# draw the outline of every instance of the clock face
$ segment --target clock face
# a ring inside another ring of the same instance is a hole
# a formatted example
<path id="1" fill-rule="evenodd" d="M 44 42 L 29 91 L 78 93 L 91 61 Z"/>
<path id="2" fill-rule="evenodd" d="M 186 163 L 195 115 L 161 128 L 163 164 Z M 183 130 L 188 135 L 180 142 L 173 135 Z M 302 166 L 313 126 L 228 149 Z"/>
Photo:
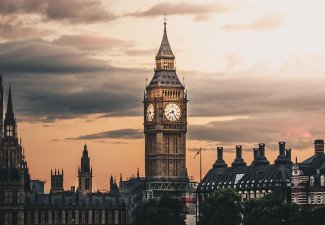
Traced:
<path id="1" fill-rule="evenodd" d="M 178 121 L 181 117 L 181 110 L 179 106 L 180 105 L 178 105 L 174 103 L 170 103 L 166 105 L 164 112 L 166 118 L 170 121 Z"/>
<path id="2" fill-rule="evenodd" d="M 146 114 L 146 118 L 148 122 L 152 122 L 154 117 L 154 107 L 152 103 L 150 103 L 147 107 Z"/>

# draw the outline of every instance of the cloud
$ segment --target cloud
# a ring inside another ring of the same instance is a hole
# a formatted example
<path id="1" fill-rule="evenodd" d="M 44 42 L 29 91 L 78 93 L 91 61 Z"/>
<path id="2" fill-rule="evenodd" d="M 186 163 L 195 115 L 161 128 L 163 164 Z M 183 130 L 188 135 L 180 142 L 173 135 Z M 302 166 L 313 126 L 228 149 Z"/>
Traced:
<path id="1" fill-rule="evenodd" d="M 154 53 L 154 49 L 147 49 L 143 50 L 137 49 L 130 49 L 125 52 L 126 54 L 131 56 L 144 55 L 154 55 L 155 51 Z"/>
<path id="2" fill-rule="evenodd" d="M 240 68 L 240 67 L 242 63 L 240 57 L 236 55 L 231 53 L 227 53 L 226 55 L 225 53 L 225 56 L 227 60 L 226 70 L 228 71 L 232 71 L 236 69 Z"/>
<path id="3" fill-rule="evenodd" d="M 252 30 L 260 30 L 273 29 L 281 26 L 285 22 L 286 16 L 284 13 L 271 13 L 259 17 L 253 21 L 249 23 L 245 24 L 227 24 L 222 27 L 225 30 L 233 31 Z"/>
<path id="4" fill-rule="evenodd" d="M 118 130 L 114 130 L 97 133 L 93 134 L 85 135 L 74 138 L 68 138 L 68 140 L 88 140 L 107 139 L 141 139 L 143 138 L 143 134 L 142 130 L 136 129 L 120 129 Z"/>
<path id="5" fill-rule="evenodd" d="M 12 41 L 0 44 L 0 67 L 2 72 L 27 73 L 40 73 L 49 74 L 53 73 L 57 74 L 80 73 L 107 71 L 114 71 L 115 68 L 104 61 L 90 58 L 86 53 L 79 51 L 72 47 L 62 46 L 37 38 L 33 39 L 28 39 L 20 41 Z"/>
<path id="6" fill-rule="evenodd" d="M 188 136 L 189 140 L 196 140 L 212 142 L 220 146 L 234 146 L 240 144 L 246 147 L 257 146 L 258 143 L 266 143 L 269 150 L 278 150 L 278 141 L 285 141 L 290 144 L 289 148 L 300 149 L 304 149 L 312 147 L 313 140 L 324 135 L 325 131 L 325 116 L 321 115 L 306 118 L 304 114 L 297 113 L 293 116 L 292 114 L 283 114 L 279 115 L 269 114 L 262 116 L 247 118 L 243 118 L 224 121 L 216 121 L 200 125 L 189 125 L 188 131 Z"/>
<path id="7" fill-rule="evenodd" d="M 185 2 L 181 2 L 177 3 L 159 3 L 146 10 L 142 11 L 139 11 L 132 13 L 126 15 L 130 16 L 143 17 L 147 17 L 162 16 L 165 12 L 169 15 L 193 15 L 195 20 L 204 20 L 208 18 L 211 14 L 220 13 L 226 12 L 230 10 L 230 8 L 224 4 L 218 3 L 195 4 L 193 4 Z"/>
<path id="8" fill-rule="evenodd" d="M 0 12 L 3 14 L 22 13 L 34 13 L 42 11 L 46 6 L 50 0 L 1 0 L 0 8 Z"/>
<path id="9" fill-rule="evenodd" d="M 141 103 L 142 95 L 136 95 L 133 93 L 142 93 L 145 74 L 149 71 L 130 68 L 120 68 L 114 67 L 102 60 L 90 58 L 82 51 L 70 47 L 62 46 L 46 41 L 39 39 L 22 41 L 14 41 L 0 44 L 0 66 L 2 74 L 6 83 L 11 83 L 13 87 L 15 104 L 20 119 L 28 120 L 51 121 L 57 119 L 71 118 L 93 114 L 101 114 L 109 116 L 140 115 L 141 111 Z"/>
<path id="10" fill-rule="evenodd" d="M 40 29 L 36 27 L 34 23 L 28 23 L 22 19 L 12 16 L 1 16 L 0 14 L 0 37 L 13 40 L 14 39 L 31 38 L 46 35 L 53 33 L 53 31 L 49 29 Z"/>
<path id="11" fill-rule="evenodd" d="M 124 47 L 130 46 L 130 43 L 126 41 L 120 39 L 104 36 L 98 35 L 94 35 L 81 34 L 77 35 L 64 35 L 54 40 L 51 42 L 59 45 L 63 45 L 72 46 L 80 49 L 87 50 L 97 50 L 110 49 Z"/>
<path id="12" fill-rule="evenodd" d="M 256 71 L 252 68 L 231 73 L 208 74 L 202 75 L 187 75 L 187 86 L 190 98 L 189 115 L 194 116 L 254 116 L 269 113 L 294 113 L 298 112 L 307 113 L 325 113 L 325 110 L 318 106 L 325 104 L 325 91 L 318 79 L 310 79 L 310 76 L 321 79 L 322 70 L 316 71 L 312 71 L 313 75 L 307 76 L 303 75 L 309 73 L 308 67 L 309 61 L 308 60 L 301 65 L 296 65 L 302 68 L 303 74 L 281 69 L 276 71 L 270 71 L 266 68 L 258 68 Z M 308 90 L 307 93 L 301 90 Z"/>
<path id="13" fill-rule="evenodd" d="M 12 84 L 14 93 L 15 107 L 18 117 L 23 120 L 46 121 L 87 116 L 91 114 L 100 114 L 100 116 L 141 116 L 143 112 L 142 102 L 145 77 L 153 75 L 151 70 L 131 68 L 114 67 L 105 61 L 89 57 L 86 51 L 74 47 L 62 46 L 56 43 L 39 39 L 32 39 L 23 41 L 13 41 L 0 44 L 0 70 L 4 77 L 4 81 Z M 294 115 L 298 113 L 304 114 L 308 117 L 325 114 L 325 110 L 320 106 L 325 104 L 325 90 L 321 82 L 324 71 L 323 67 L 314 65 L 315 61 L 313 56 L 308 56 L 304 59 L 299 60 L 295 59 L 289 61 L 276 71 L 271 71 L 262 64 L 247 69 L 209 74 L 187 71 L 178 71 L 179 75 L 187 74 L 187 86 L 189 97 L 188 116 L 196 117 L 238 116 L 242 117 L 257 118 L 270 114 L 279 115 Z M 322 61 L 316 63 L 321 65 Z"/>
<path id="14" fill-rule="evenodd" d="M 62 0 L 2 0 L 0 7 L 0 13 L 9 15 L 14 13 L 19 14 L 27 14 L 25 13 L 36 14 L 42 16 L 45 20 L 49 20 L 60 21 L 71 23 L 84 23 L 107 22 L 113 20 L 117 18 L 117 16 L 104 7 L 103 3 L 99 0 L 68 0 L 70 1 Z"/>
<path id="15" fill-rule="evenodd" d="M 56 0 L 54 1 L 48 1 L 48 5 L 46 11 L 46 15 L 48 19 L 53 20 L 59 20 L 66 21 L 72 23 L 92 23 L 100 21 L 107 22 L 113 20 L 118 17 L 112 13 L 105 8 L 100 0 L 68 0 L 70 1 L 62 0 Z"/>

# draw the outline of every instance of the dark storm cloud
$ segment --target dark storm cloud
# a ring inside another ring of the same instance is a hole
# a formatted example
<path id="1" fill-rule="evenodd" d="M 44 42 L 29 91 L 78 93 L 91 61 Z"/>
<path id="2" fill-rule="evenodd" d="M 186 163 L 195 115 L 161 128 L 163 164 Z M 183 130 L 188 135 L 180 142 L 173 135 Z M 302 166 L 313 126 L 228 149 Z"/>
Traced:
<path id="1" fill-rule="evenodd" d="M 64 35 L 52 41 L 52 43 L 63 45 L 72 46 L 80 49 L 87 50 L 101 50 L 117 48 L 126 47 L 131 45 L 132 44 L 128 42 L 120 39 L 109 37 L 97 35 L 85 35 L 82 34 L 78 35 Z"/>
<path id="2" fill-rule="evenodd" d="M 25 120 L 38 120 L 49 121 L 57 119 L 72 118 L 79 116 L 83 116 L 95 113 L 103 114 L 107 116 L 140 115 L 141 111 L 141 102 L 143 90 L 143 84 L 148 71 L 139 69 L 113 67 L 104 61 L 90 58 L 81 51 L 38 39 L 33 40 L 9 42 L 0 45 L 0 71 L 4 78 L 6 84 L 11 83 L 13 87 L 15 104 L 19 117 Z M 138 96 L 134 93 L 140 93 Z"/>
<path id="3" fill-rule="evenodd" d="M 0 67 L 2 72 L 25 73 L 47 73 L 45 74 L 53 73 L 57 74 L 66 73 L 82 73 L 104 71 L 112 71 L 115 69 L 103 61 L 91 59 L 85 54 L 71 47 L 56 45 L 40 39 L 32 39 L 28 40 L 7 42 L 0 45 Z"/>
<path id="4" fill-rule="evenodd" d="M 68 140 L 85 140 L 104 139 L 141 139 L 143 138 L 143 134 L 142 130 L 136 129 L 118 129 L 120 130 L 115 130 L 97 133 L 93 134 L 85 135 L 74 138 L 68 138 Z"/>
<path id="5" fill-rule="evenodd" d="M 207 3 L 195 4 L 184 2 L 179 2 L 177 3 L 159 3 L 146 10 L 142 11 L 138 11 L 133 13 L 128 14 L 129 16 L 144 17 L 162 16 L 164 13 L 168 13 L 168 15 L 192 15 L 197 20 L 203 20 L 208 18 L 210 14 L 226 12 L 230 10 L 229 7 L 220 3 Z"/>

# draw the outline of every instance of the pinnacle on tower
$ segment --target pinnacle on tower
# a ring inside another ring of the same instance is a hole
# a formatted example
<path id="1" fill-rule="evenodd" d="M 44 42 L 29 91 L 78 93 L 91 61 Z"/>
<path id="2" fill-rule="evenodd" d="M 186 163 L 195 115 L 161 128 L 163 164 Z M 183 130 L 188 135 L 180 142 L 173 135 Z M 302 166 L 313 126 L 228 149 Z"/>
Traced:
<path id="1" fill-rule="evenodd" d="M 9 119 L 14 119 L 13 107 L 12 102 L 11 85 L 9 88 L 9 92 L 7 106 L 6 118 L 8 119 L 11 118 Z"/>
<path id="2" fill-rule="evenodd" d="M 163 59 L 175 59 L 175 57 L 170 46 L 167 35 L 166 22 L 166 18 L 165 16 L 164 23 L 164 29 L 163 38 L 161 44 L 161 45 L 158 52 L 156 56 L 156 60 Z"/>

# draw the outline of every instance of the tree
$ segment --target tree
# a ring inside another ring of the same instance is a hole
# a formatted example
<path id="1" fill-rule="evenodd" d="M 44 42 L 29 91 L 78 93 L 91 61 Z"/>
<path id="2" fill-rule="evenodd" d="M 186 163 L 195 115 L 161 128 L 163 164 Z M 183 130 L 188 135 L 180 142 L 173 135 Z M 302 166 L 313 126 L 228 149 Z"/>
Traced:
<path id="1" fill-rule="evenodd" d="M 295 225 L 299 224 L 299 210 L 297 206 L 284 202 L 282 195 L 276 194 L 271 194 L 261 198 L 249 200 L 244 203 L 243 224 L 246 225 L 262 225 L 260 224 L 267 225 Z"/>
<path id="2" fill-rule="evenodd" d="M 204 201 L 200 209 L 201 215 L 199 221 L 199 225 L 239 225 L 241 221 L 241 214 L 242 208 L 240 196 L 232 189 L 220 189 L 216 191 Z"/>
<path id="3" fill-rule="evenodd" d="M 185 225 L 185 221 L 184 206 L 183 202 L 179 199 L 173 198 L 166 196 L 164 196 L 158 200 L 156 199 L 151 199 L 148 201 L 142 203 L 136 208 L 135 213 L 135 219 L 134 224 L 137 225 Z"/>

